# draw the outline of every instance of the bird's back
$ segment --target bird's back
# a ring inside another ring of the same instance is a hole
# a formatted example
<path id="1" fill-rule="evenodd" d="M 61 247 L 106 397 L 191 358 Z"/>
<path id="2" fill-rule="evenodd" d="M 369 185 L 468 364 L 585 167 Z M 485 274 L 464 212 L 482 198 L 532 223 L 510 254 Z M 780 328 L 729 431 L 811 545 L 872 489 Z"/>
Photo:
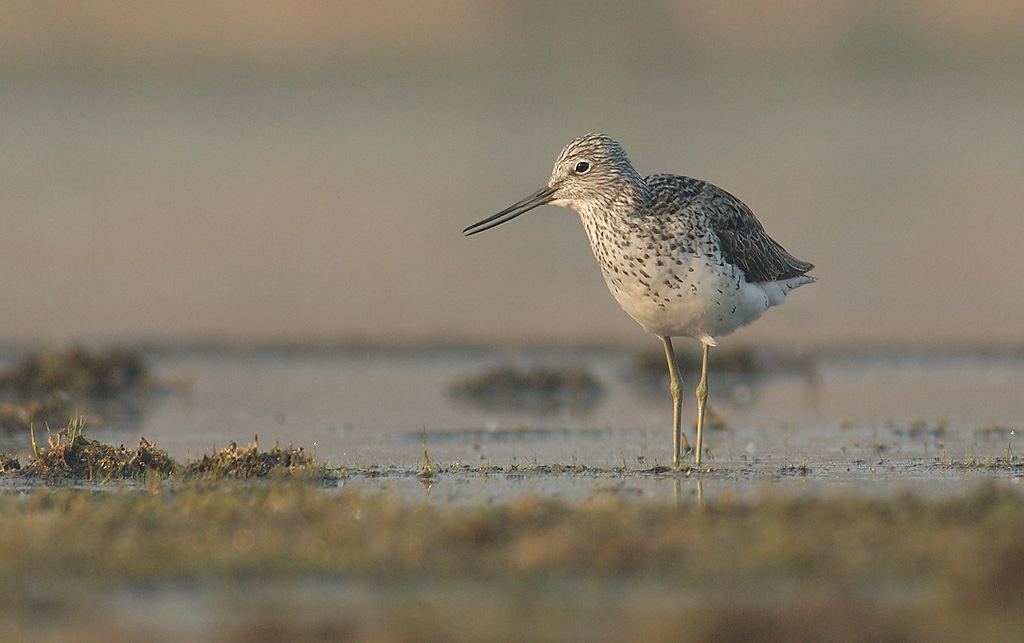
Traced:
<path id="1" fill-rule="evenodd" d="M 796 259 L 766 233 L 762 225 L 744 203 L 728 192 L 708 182 L 688 177 L 668 174 L 659 174 L 646 177 L 645 181 L 650 189 L 653 199 L 651 210 L 653 216 L 685 217 L 716 237 L 723 260 L 742 269 L 748 282 L 757 283 L 783 281 L 802 276 L 813 268 L 813 264 Z"/>

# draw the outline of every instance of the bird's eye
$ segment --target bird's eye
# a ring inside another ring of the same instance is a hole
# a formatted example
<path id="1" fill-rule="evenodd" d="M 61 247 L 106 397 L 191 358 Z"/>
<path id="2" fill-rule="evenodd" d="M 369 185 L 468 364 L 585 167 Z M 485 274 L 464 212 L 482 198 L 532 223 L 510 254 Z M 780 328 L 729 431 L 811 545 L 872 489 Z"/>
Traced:
<path id="1" fill-rule="evenodd" d="M 591 164 L 587 161 L 581 161 L 576 164 L 574 169 L 575 173 L 580 174 L 584 174 L 591 169 Z"/>

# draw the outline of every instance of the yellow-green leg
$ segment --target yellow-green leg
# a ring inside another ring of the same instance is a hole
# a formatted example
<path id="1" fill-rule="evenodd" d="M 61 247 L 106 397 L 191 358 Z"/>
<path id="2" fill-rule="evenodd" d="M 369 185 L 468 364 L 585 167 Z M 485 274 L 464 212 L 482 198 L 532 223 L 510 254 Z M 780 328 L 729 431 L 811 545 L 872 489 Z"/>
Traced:
<path id="1" fill-rule="evenodd" d="M 700 380 L 696 389 L 696 395 L 698 407 L 697 412 L 696 439 L 696 447 L 694 459 L 695 467 L 700 467 L 703 448 L 703 431 L 708 390 L 707 373 L 708 357 L 710 344 L 703 343 L 701 374 Z"/>
<path id="2" fill-rule="evenodd" d="M 674 352 L 670 337 L 662 337 L 664 345 L 670 378 L 670 389 L 673 400 L 673 436 L 672 459 L 673 467 L 678 469 L 683 451 L 691 449 L 688 441 L 681 430 L 683 384 Z"/>

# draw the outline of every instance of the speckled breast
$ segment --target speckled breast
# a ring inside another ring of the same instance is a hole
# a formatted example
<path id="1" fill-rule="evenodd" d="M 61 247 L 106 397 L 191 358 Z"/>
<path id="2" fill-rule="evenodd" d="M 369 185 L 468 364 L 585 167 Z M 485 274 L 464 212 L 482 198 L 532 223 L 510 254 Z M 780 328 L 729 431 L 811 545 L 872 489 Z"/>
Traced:
<path id="1" fill-rule="evenodd" d="M 661 336 L 689 336 L 714 345 L 714 337 L 728 334 L 760 317 L 770 305 L 769 297 L 759 284 L 747 284 L 740 269 L 723 261 L 711 239 L 700 237 L 680 224 L 679 229 L 653 229 L 633 222 L 628 231 L 617 229 L 605 218 L 580 214 L 593 251 L 601 267 L 606 284 L 623 310 L 648 331 Z"/>

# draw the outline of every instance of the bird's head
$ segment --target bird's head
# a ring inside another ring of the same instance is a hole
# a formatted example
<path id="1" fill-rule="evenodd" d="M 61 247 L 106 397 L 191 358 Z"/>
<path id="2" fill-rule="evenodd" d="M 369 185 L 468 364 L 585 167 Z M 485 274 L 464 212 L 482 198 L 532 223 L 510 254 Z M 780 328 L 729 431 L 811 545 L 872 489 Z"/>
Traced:
<path id="1" fill-rule="evenodd" d="M 548 204 L 571 208 L 577 211 L 596 208 L 609 204 L 626 190 L 636 191 L 644 186 L 643 180 L 633 167 L 621 146 L 605 134 L 591 133 L 576 139 L 566 146 L 557 159 L 546 187 L 502 211 L 467 228 L 463 232 L 468 236 L 491 228 L 511 220 L 528 211 L 541 205 Z"/>

